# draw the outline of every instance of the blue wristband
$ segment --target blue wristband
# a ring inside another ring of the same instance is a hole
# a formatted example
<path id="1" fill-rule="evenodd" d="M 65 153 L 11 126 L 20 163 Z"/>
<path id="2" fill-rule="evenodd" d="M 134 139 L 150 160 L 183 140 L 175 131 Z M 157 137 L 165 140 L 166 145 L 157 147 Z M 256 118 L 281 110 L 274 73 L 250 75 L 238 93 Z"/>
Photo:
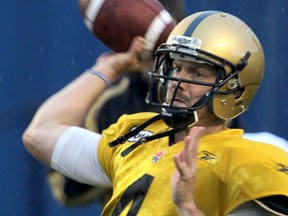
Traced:
<path id="1" fill-rule="evenodd" d="M 110 87 L 112 86 L 112 83 L 106 75 L 99 71 L 96 71 L 91 69 L 87 69 L 86 71 L 91 73 L 97 76 L 103 80 L 109 88 Z"/>

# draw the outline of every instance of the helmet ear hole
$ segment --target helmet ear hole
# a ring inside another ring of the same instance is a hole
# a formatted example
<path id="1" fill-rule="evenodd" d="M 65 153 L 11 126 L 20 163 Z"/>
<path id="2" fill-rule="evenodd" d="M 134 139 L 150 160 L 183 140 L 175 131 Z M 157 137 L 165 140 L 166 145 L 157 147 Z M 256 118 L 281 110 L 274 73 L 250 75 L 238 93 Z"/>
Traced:
<path id="1" fill-rule="evenodd" d="M 245 90 L 245 88 L 243 87 L 239 89 L 238 89 L 233 92 L 235 100 L 236 99 L 242 98 L 241 97 L 243 94 Z"/>

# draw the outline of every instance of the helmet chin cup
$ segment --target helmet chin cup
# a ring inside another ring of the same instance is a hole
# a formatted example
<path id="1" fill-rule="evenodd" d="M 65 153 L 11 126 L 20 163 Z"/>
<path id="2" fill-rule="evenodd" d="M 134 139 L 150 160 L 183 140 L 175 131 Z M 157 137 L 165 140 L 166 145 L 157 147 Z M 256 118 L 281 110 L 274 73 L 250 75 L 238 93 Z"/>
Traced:
<path id="1" fill-rule="evenodd" d="M 196 111 L 190 112 L 185 111 L 181 112 L 181 111 L 169 108 L 162 108 L 161 117 L 162 115 L 163 120 L 168 126 L 172 128 L 176 128 L 185 125 L 187 125 L 187 127 L 191 127 L 198 122 L 198 116 Z"/>

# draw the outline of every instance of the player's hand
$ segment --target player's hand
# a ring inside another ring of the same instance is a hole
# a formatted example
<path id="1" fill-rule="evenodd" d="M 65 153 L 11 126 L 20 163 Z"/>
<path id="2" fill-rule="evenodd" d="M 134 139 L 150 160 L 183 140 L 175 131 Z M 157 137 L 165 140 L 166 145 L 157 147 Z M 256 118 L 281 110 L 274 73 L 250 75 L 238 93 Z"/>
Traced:
<path id="1" fill-rule="evenodd" d="M 134 39 L 128 51 L 127 52 L 119 53 L 105 53 L 98 58 L 95 65 L 92 68 L 106 74 L 111 80 L 115 80 L 125 73 L 130 72 L 139 71 L 143 71 L 143 64 L 146 65 L 148 60 L 148 59 L 143 60 L 142 58 L 141 60 L 141 55 L 145 50 L 145 45 L 147 42 L 144 38 L 139 36 L 139 37 L 134 38 Z"/>
<path id="2" fill-rule="evenodd" d="M 174 161 L 177 168 L 173 175 L 171 180 L 172 194 L 172 198 L 174 203 L 176 204 L 179 215 L 203 215 L 196 205 L 194 198 L 194 187 L 196 172 L 197 163 L 197 159 L 198 139 L 203 135 L 204 128 L 200 127 L 193 127 L 185 138 L 184 141 L 184 148 L 174 157 Z"/>

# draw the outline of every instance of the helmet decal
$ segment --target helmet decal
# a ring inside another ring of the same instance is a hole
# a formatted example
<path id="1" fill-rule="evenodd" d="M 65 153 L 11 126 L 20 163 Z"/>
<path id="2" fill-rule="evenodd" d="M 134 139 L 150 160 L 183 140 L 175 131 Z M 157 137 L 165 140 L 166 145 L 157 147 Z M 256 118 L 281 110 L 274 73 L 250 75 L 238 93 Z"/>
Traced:
<path id="1" fill-rule="evenodd" d="M 213 15 L 217 13 L 221 13 L 218 11 L 209 11 L 205 12 L 201 14 L 192 22 L 191 23 L 186 30 L 184 34 L 184 36 L 191 36 L 194 31 L 201 22 L 209 16 Z"/>
<path id="2" fill-rule="evenodd" d="M 171 39 L 172 40 L 168 42 L 172 43 L 175 42 L 180 44 L 187 45 L 191 48 L 195 49 L 199 49 L 201 47 L 201 43 L 202 43 L 200 39 L 186 36 L 176 35 L 172 35 Z M 175 54 L 174 52 L 173 54 Z M 196 52 L 195 53 L 196 55 Z"/>

